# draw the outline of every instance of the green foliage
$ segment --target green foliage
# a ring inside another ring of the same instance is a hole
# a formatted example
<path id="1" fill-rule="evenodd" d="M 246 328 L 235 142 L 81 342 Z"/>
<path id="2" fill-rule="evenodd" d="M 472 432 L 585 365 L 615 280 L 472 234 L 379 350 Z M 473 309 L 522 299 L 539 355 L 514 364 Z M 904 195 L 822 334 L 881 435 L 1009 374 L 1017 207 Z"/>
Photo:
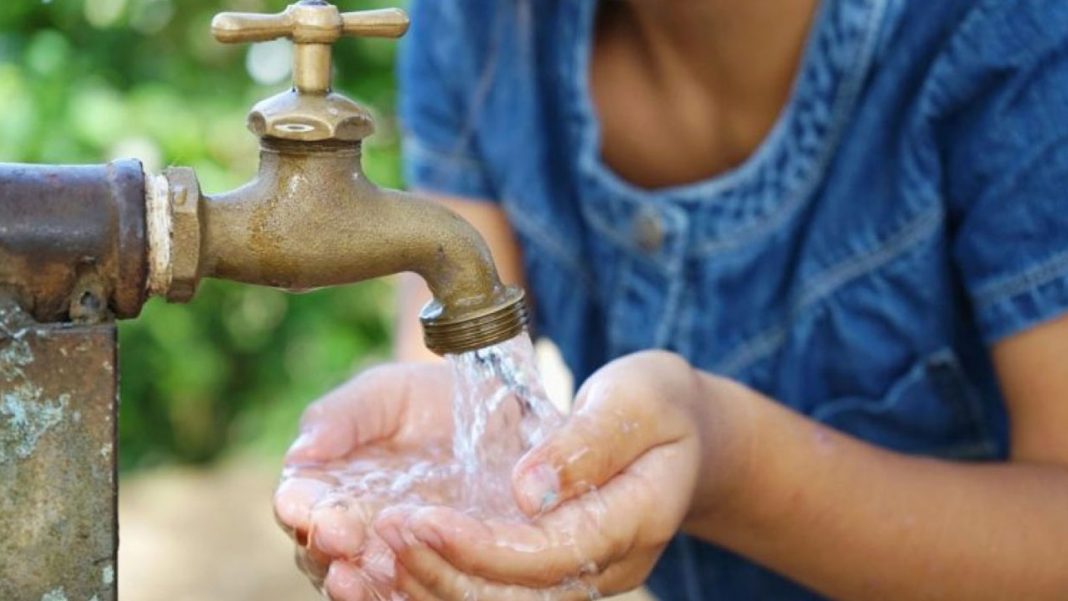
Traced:
<path id="1" fill-rule="evenodd" d="M 218 45 L 209 34 L 209 19 L 220 10 L 279 11 L 288 3 L 284 0 L 1 0 L 0 5 L 0 162 L 98 163 L 122 156 L 137 156 L 152 172 L 171 164 L 194 166 L 206 192 L 218 192 L 243 183 L 255 172 L 256 140 L 243 127 L 249 106 L 287 86 L 284 46 L 243 47 Z M 291 436 L 304 405 L 363 365 L 387 353 L 389 286 L 381 281 L 302 295 L 209 281 L 188 306 L 151 301 L 140 318 L 120 326 L 123 403 L 120 424 L 122 468 L 126 469 L 165 462 L 208 462 L 235 444 L 277 454 Z M 394 42 L 381 40 L 344 40 L 335 47 L 336 87 L 377 111 L 378 132 L 365 146 L 364 166 L 373 180 L 392 187 L 400 184 L 397 136 L 392 115 Z M 352 10 L 395 5 L 399 2 L 340 0 L 341 9 Z M 249 75 L 258 72 L 261 84 Z"/>
<path id="2" fill-rule="evenodd" d="M 251 445 L 274 456 L 292 437 L 304 405 L 345 378 L 368 361 L 385 359 L 389 327 L 382 309 L 389 297 L 388 285 L 378 282 L 300 295 L 224 282 L 208 282 L 188 307 L 153 300 L 139 320 L 122 324 L 121 332 L 122 366 L 121 457 L 128 468 L 176 460 L 197 462 L 211 460 L 232 444 Z"/>

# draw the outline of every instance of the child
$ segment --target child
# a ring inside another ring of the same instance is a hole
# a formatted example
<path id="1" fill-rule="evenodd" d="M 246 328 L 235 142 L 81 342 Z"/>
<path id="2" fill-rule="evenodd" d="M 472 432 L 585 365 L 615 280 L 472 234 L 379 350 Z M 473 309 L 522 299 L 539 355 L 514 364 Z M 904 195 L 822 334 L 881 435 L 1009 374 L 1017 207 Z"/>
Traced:
<path id="1" fill-rule="evenodd" d="M 823 0 L 417 0 L 401 71 L 408 175 L 411 186 L 440 198 L 484 232 L 505 277 L 526 286 L 534 301 L 538 333 L 555 340 L 582 387 L 569 425 L 518 463 L 514 473 L 516 499 L 534 524 L 483 523 L 439 509 L 384 515 L 374 526 L 396 555 L 396 587 L 412 599 L 586 599 L 590 588 L 609 595 L 647 583 L 661 599 L 1068 599 L 1068 294 L 1068 3 L 1052 0 Z M 357 379 L 310 410 L 291 459 L 332 458 L 371 438 L 396 431 L 410 415 L 447 408 L 446 388 L 438 365 L 388 367 Z M 359 559 L 318 548 L 314 558 L 334 599 L 361 599 Z M 407 283 L 398 345 L 402 359 L 421 357 L 414 313 L 426 295 Z"/>

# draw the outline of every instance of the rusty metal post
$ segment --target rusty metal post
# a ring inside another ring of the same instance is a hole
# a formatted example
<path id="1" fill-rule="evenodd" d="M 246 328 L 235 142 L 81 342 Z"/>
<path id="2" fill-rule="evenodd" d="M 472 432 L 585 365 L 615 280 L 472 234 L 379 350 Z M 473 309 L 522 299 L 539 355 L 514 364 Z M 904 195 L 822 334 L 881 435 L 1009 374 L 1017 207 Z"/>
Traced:
<path id="1" fill-rule="evenodd" d="M 13 304 L 0 298 L 0 599 L 7 601 L 112 601 L 116 600 L 117 504 L 116 471 L 117 380 L 116 359 L 116 329 L 113 323 L 85 326 L 35 323 Z"/>
<path id="2" fill-rule="evenodd" d="M 137 316 L 147 296 L 145 181 L 140 162 L 126 159 L 105 165 L 76 166 L 0 165 L 0 601 L 113 601 L 116 597 L 117 506 L 116 501 L 117 411 L 116 330 L 113 319 Z"/>
<path id="3" fill-rule="evenodd" d="M 145 212 L 145 180 L 140 162 L 127 159 L 101 165 L 67 166 L 0 164 L 0 294 L 11 296 L 39 322 L 73 321 L 93 324 L 111 317 L 130 318 L 137 315 L 146 299 L 147 262 Z"/>

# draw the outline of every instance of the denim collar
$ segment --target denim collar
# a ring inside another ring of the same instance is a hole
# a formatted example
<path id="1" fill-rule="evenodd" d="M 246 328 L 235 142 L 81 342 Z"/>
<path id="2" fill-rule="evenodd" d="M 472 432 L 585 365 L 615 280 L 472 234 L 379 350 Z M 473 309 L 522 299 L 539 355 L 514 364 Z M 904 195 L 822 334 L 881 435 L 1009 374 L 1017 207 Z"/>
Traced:
<path id="1" fill-rule="evenodd" d="M 563 84 L 568 87 L 570 121 L 577 146 L 577 162 L 585 199 L 600 206 L 588 211 L 586 215 L 654 210 L 677 222 L 681 212 L 695 218 L 691 252 L 705 254 L 746 242 L 751 237 L 772 232 L 811 197 L 831 162 L 841 134 L 850 117 L 878 51 L 885 42 L 888 24 L 899 11 L 894 9 L 900 0 L 825 0 L 819 8 L 805 46 L 801 64 L 788 101 L 772 129 L 753 154 L 742 165 L 711 178 L 695 183 L 655 190 L 647 190 L 624 181 L 601 160 L 599 149 L 600 129 L 588 85 L 593 30 L 598 3 L 591 0 L 573 0 L 568 3 L 573 12 L 560 30 L 562 48 L 568 49 L 563 66 Z"/>

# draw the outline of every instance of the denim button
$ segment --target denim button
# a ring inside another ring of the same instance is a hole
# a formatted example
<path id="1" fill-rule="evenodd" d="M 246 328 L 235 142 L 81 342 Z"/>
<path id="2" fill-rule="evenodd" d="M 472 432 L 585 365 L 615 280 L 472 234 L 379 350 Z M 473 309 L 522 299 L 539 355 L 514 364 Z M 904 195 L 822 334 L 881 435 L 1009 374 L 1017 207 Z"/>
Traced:
<path id="1" fill-rule="evenodd" d="M 663 243 L 664 239 L 664 232 L 662 223 L 660 218 L 657 214 L 650 212 L 641 212 L 635 217 L 633 227 L 633 233 L 634 239 L 640 248 L 648 252 L 653 252 L 659 249 Z"/>

